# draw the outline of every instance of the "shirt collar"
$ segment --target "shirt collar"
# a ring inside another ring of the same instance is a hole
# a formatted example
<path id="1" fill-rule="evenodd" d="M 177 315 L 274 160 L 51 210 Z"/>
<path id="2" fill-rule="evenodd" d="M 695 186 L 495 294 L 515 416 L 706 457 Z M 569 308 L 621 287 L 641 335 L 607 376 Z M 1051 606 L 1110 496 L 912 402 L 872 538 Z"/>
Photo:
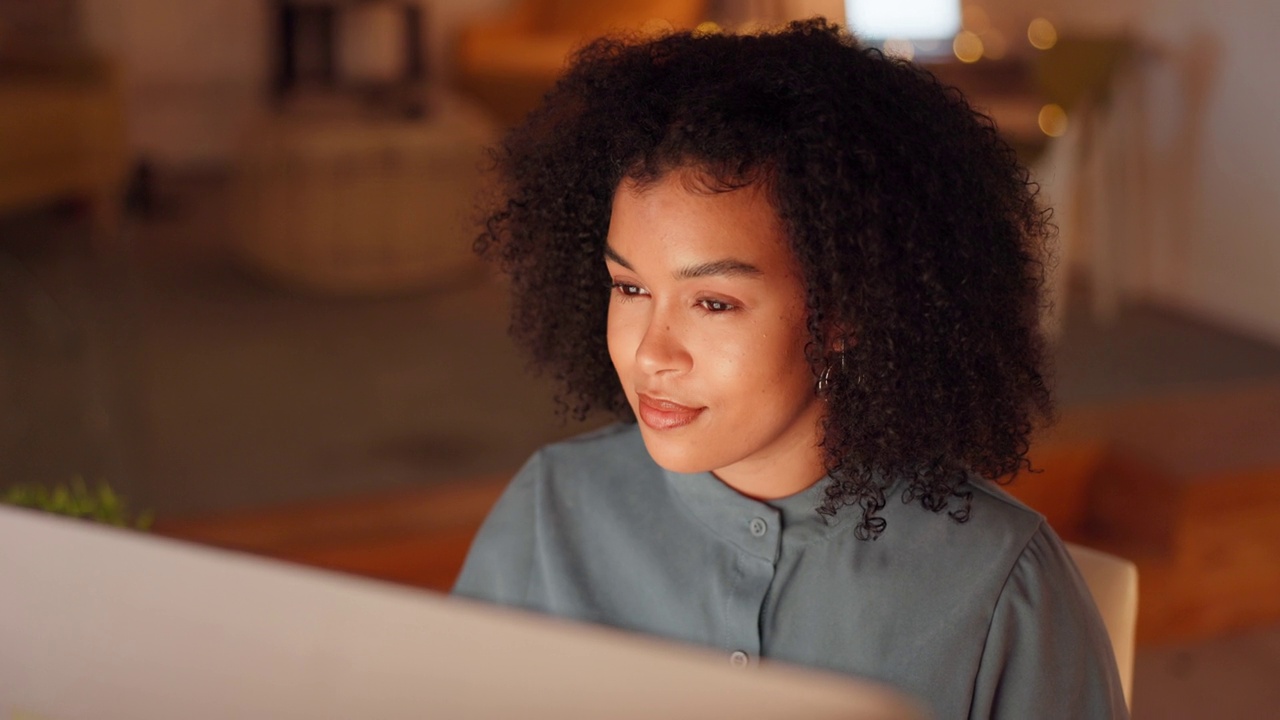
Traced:
<path id="1" fill-rule="evenodd" d="M 786 497 L 765 501 L 756 500 L 739 493 L 709 472 L 688 474 L 664 470 L 665 476 L 674 493 L 692 513 L 717 535 L 748 552 L 769 559 L 776 558 L 782 530 L 790 533 L 801 528 L 824 535 L 835 527 L 847 513 L 840 513 L 833 519 L 816 512 L 825 496 L 828 478 L 824 477 L 802 491 Z M 767 533 L 758 536 L 751 531 L 751 521 L 758 518 L 767 523 Z"/>
<path id="2" fill-rule="evenodd" d="M 826 530 L 835 526 L 847 514 L 842 512 L 833 517 L 821 515 L 817 511 L 826 497 L 826 489 L 830 483 L 830 476 L 825 476 L 807 488 L 789 496 L 768 501 L 769 505 L 779 510 L 785 527 L 789 528 L 802 527 Z"/>

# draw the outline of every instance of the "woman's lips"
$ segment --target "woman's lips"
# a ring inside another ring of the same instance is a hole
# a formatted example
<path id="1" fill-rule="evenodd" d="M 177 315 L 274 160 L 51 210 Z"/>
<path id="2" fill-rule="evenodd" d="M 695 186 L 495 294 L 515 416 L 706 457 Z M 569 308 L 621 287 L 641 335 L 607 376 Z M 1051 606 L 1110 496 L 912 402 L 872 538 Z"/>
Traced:
<path id="1" fill-rule="evenodd" d="M 645 424 L 655 430 L 667 430 L 681 427 L 693 423 L 705 408 L 693 408 L 681 405 L 668 400 L 657 399 L 643 394 L 638 394 L 638 415 Z"/>

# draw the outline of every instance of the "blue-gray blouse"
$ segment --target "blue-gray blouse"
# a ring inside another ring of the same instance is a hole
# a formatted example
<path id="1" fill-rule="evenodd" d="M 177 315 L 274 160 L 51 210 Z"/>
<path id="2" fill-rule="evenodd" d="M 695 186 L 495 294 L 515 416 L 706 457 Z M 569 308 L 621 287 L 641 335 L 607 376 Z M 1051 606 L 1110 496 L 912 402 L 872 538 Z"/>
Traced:
<path id="1" fill-rule="evenodd" d="M 859 508 L 848 508 L 829 520 L 817 513 L 825 481 L 787 498 L 764 502 L 742 496 L 709 473 L 683 474 L 664 471 L 651 460 L 635 425 L 617 425 L 539 450 L 516 476 L 483 525 L 453 591 L 458 595 L 718 648 L 736 665 L 772 659 L 848 673 L 889 683 L 931 705 L 938 718 L 1108 718 L 1128 717 L 1109 640 L 1094 603 L 1060 540 L 1041 517 L 984 480 L 974 480 L 971 517 L 965 524 L 899 501 L 902 487 L 891 488 L 882 516 L 889 523 L 878 541 L 858 540 L 854 533 Z"/>

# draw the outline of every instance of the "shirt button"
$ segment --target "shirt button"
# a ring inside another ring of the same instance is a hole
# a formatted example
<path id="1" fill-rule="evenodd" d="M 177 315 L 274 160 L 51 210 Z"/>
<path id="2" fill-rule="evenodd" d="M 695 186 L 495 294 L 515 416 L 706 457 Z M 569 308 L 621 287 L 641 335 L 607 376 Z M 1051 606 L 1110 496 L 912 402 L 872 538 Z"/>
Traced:
<path id="1" fill-rule="evenodd" d="M 761 537 L 766 534 L 768 527 L 766 521 L 758 517 L 750 519 L 749 528 L 751 534 L 756 537 Z"/>
<path id="2" fill-rule="evenodd" d="M 730 664 L 734 667 L 746 667 L 749 663 L 749 656 L 744 651 L 735 651 L 729 656 Z"/>

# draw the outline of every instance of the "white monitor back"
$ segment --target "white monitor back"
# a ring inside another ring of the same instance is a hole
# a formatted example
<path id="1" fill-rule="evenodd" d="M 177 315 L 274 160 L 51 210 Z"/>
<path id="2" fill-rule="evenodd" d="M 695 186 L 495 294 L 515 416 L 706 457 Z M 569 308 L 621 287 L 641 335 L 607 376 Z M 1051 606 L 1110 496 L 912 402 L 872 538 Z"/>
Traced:
<path id="1" fill-rule="evenodd" d="M 37 513 L 0 506 L 0 717 L 4 720 L 173 720 L 376 718 L 637 718 L 856 718 L 892 720 L 923 717 L 915 704 L 886 689 L 867 683 L 772 665 L 747 670 L 732 668 L 722 656 L 607 630 L 494 608 L 415 590 Z"/>
<path id="2" fill-rule="evenodd" d="M 951 40 L 962 28 L 961 0 L 844 0 L 846 22 L 851 30 L 859 36 L 873 40 L 899 39 L 904 40 Z"/>

